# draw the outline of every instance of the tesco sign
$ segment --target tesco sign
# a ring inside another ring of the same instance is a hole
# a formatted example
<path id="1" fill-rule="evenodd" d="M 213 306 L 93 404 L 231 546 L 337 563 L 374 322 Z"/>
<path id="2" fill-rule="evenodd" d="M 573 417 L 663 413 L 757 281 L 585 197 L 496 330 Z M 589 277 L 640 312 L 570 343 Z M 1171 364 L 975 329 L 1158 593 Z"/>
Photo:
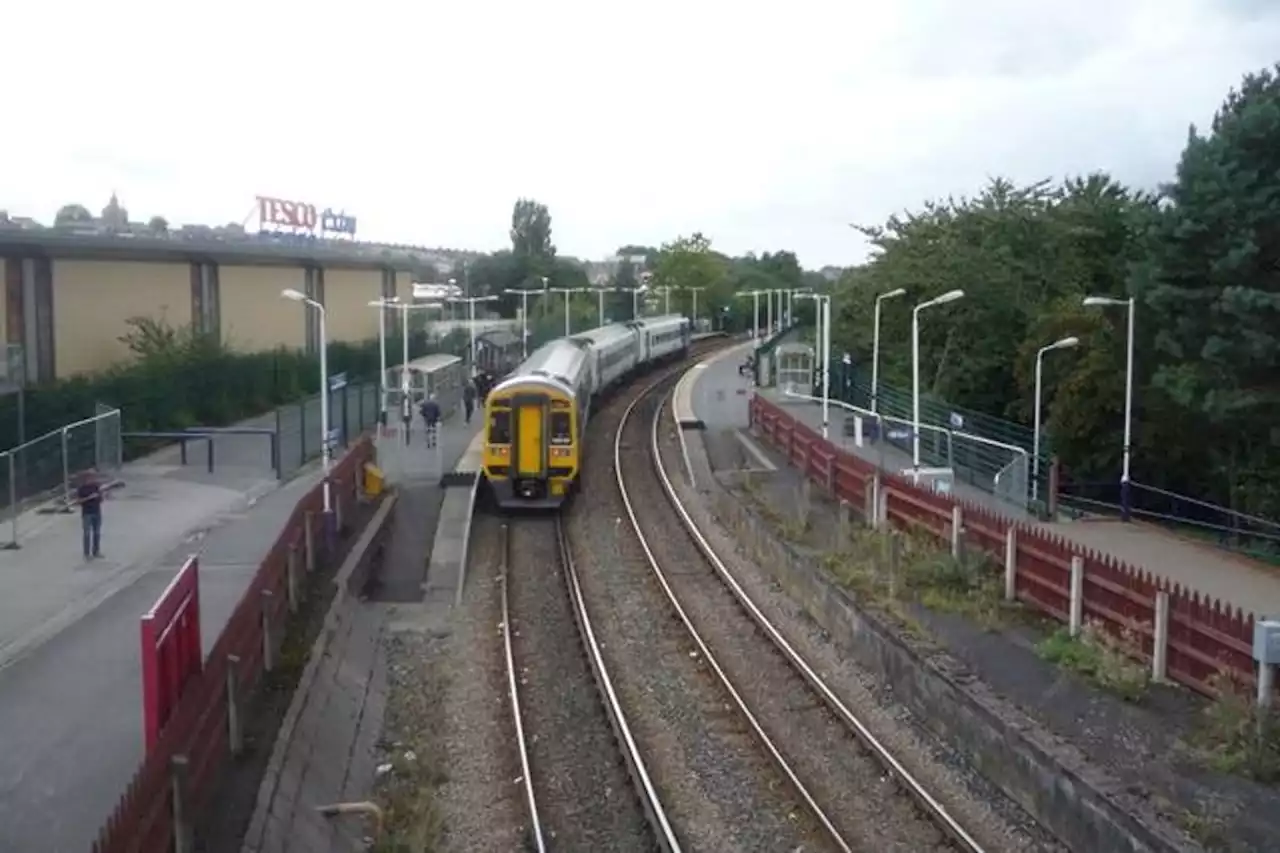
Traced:
<path id="1" fill-rule="evenodd" d="M 257 196 L 257 203 L 261 230 L 269 230 L 269 226 L 320 235 L 335 234 L 354 236 L 356 232 L 356 218 L 342 211 L 336 212 L 329 208 L 320 211 L 312 204 L 269 197 Z"/>

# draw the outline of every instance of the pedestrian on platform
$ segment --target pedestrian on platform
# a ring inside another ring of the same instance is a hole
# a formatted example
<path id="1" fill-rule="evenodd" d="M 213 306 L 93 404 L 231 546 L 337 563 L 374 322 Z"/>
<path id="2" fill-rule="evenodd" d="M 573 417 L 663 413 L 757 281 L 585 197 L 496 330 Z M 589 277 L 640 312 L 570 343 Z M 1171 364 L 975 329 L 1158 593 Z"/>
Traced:
<path id="1" fill-rule="evenodd" d="M 440 407 L 433 394 L 429 394 L 421 406 L 421 412 L 426 428 L 427 447 L 435 447 L 438 426 L 441 415 Z"/>
<path id="2" fill-rule="evenodd" d="M 95 470 L 90 469 L 83 476 L 77 488 L 75 502 L 81 507 L 83 553 L 86 561 L 101 557 L 100 543 L 101 535 L 103 490 Z"/>
<path id="3" fill-rule="evenodd" d="M 468 381 L 463 387 L 464 421 L 467 425 L 470 423 L 475 407 L 477 392 L 474 382 Z"/>

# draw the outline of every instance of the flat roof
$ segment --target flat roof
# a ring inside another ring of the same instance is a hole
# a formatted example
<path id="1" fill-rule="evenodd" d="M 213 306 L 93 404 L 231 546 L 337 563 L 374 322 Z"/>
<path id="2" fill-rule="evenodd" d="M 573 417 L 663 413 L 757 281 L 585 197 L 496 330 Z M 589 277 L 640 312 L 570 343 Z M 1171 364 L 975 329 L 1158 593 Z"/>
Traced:
<path id="1" fill-rule="evenodd" d="M 0 228 L 0 255 L 18 254 L 70 259 L 198 262 L 207 262 L 273 266 L 314 264 L 327 267 L 371 270 L 388 268 L 413 273 L 424 271 L 435 266 L 424 250 L 420 255 L 412 249 L 351 241 L 311 241 L 295 237 L 253 234 L 229 235 L 175 232 L 167 236 L 118 233 L 85 234 L 57 228 L 40 229 Z"/>

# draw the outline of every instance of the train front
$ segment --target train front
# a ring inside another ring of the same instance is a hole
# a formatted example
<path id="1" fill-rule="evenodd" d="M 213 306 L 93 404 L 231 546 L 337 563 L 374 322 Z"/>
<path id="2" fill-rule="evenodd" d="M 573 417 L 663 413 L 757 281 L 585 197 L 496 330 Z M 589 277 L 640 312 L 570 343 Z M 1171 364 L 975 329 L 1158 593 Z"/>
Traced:
<path id="1" fill-rule="evenodd" d="M 577 402 L 575 392 L 555 380 L 526 377 L 514 377 L 501 383 L 491 391 L 487 403 L 485 474 L 493 500 L 503 510 L 534 509 L 555 509 L 563 504 L 571 492 L 579 470 L 577 450 Z"/>

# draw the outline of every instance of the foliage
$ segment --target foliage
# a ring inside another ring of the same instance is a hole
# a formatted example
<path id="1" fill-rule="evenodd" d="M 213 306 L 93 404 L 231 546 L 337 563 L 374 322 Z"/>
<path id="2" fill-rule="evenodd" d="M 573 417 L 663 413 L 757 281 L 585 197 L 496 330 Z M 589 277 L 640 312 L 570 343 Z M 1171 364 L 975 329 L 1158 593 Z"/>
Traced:
<path id="1" fill-rule="evenodd" d="M 1078 349 L 1049 353 L 1043 361 L 1043 421 L 1068 478 L 1077 483 L 1114 483 L 1119 473 L 1124 409 L 1127 308 L 1082 306 L 1085 295 L 1136 300 L 1134 480 L 1260 515 L 1280 516 L 1280 374 L 1273 369 L 1280 358 L 1280 78 L 1271 70 L 1250 76 L 1227 98 L 1206 135 L 1191 132 L 1173 184 L 1156 195 L 1127 188 L 1104 173 L 1019 186 L 998 177 L 974 197 L 928 202 L 921 209 L 860 230 L 873 247 L 869 262 L 845 273 L 837 287 L 834 345 L 850 354 L 858 370 L 869 373 L 876 296 L 903 287 L 907 296 L 882 302 L 880 373 L 883 382 L 909 388 L 912 307 L 951 288 L 964 288 L 965 299 L 920 313 L 921 393 L 964 407 L 1030 424 L 1033 419 L 1036 352 L 1067 334 L 1081 339 Z"/>
<path id="2" fill-rule="evenodd" d="M 1137 636 L 1114 637 L 1101 625 L 1089 622 L 1084 625 L 1079 637 L 1071 637 L 1067 628 L 1060 628 L 1038 644 L 1037 650 L 1044 659 L 1077 673 L 1127 701 L 1137 702 L 1144 696 L 1150 683 L 1149 673 L 1146 667 L 1134 660 L 1128 650 L 1137 646 Z"/>
<path id="3" fill-rule="evenodd" d="M 1191 744 L 1212 768 L 1220 772 L 1240 775 L 1266 783 L 1280 782 L 1280 715 L 1273 709 L 1259 709 L 1249 688 L 1224 671 L 1212 679 L 1211 684 L 1218 696 L 1204 708 L 1199 727 Z"/>

